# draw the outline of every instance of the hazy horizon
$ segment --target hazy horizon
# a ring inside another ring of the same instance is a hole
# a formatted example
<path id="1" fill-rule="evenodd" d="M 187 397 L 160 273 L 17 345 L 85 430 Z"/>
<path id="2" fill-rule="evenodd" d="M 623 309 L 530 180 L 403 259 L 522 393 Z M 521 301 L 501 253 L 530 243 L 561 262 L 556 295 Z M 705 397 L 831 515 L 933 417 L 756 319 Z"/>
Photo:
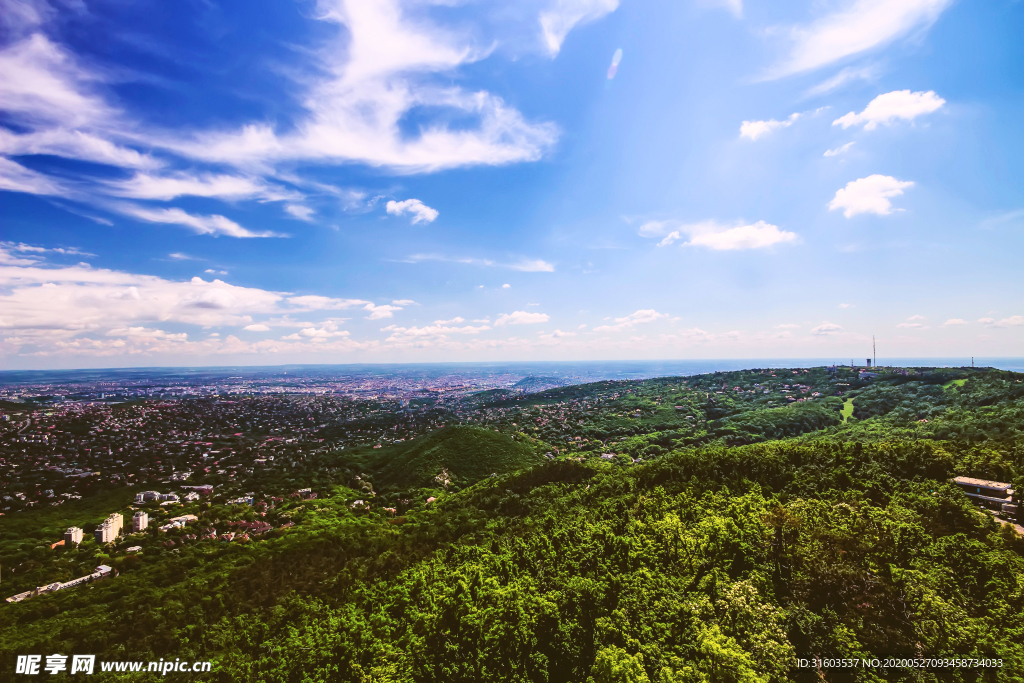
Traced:
<path id="1" fill-rule="evenodd" d="M 363 369 L 399 371 L 405 369 L 512 368 L 525 370 L 534 365 L 538 371 L 560 369 L 604 367 L 604 372 L 628 375 L 640 373 L 650 377 L 744 370 L 756 368 L 808 368 L 832 365 L 849 366 L 852 360 L 855 367 L 863 367 L 867 359 L 791 358 L 684 359 L 664 359 L 545 360 L 444 361 L 434 362 L 360 363 L 297 363 L 250 365 L 175 365 L 153 366 L 114 366 L 6 369 L 0 370 L 0 384 L 11 381 L 11 376 L 52 373 L 103 373 L 161 371 L 229 372 L 246 371 L 258 372 L 295 370 L 309 371 L 337 369 L 350 371 Z M 878 358 L 878 367 L 971 367 L 971 357 L 949 357 L 911 358 Z M 990 367 L 1001 370 L 1024 371 L 1024 356 L 1020 357 L 973 358 L 976 368 Z M 656 369 L 665 369 L 664 373 L 646 374 Z"/>

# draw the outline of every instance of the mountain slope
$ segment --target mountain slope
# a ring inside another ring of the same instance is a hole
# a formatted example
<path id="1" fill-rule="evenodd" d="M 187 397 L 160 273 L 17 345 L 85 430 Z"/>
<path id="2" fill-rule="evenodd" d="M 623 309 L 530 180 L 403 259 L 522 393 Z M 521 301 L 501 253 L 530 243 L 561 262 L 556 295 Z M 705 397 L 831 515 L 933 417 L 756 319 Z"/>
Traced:
<path id="1" fill-rule="evenodd" d="M 461 486 L 470 484 L 494 474 L 503 474 L 538 464 L 544 460 L 529 444 L 518 441 L 508 435 L 481 428 L 464 426 L 450 426 L 410 442 L 390 447 L 379 456 L 375 480 L 380 488 L 403 488 L 437 485 L 436 477 L 446 472 L 450 481 Z"/>

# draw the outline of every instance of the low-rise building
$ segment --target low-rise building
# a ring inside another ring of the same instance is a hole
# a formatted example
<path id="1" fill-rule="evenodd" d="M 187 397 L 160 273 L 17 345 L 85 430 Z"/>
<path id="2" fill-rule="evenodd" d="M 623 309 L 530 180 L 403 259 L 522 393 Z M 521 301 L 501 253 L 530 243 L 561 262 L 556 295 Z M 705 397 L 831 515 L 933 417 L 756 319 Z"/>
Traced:
<path id="1" fill-rule="evenodd" d="M 146 491 L 135 494 L 135 503 L 141 503 L 159 501 L 161 498 L 161 494 L 156 491 Z"/>
<path id="2" fill-rule="evenodd" d="M 7 598 L 6 601 L 10 603 L 19 602 L 26 599 L 40 595 L 78 586 L 99 579 L 108 577 L 113 574 L 112 568 L 106 565 L 101 565 L 96 567 L 93 573 L 67 582 L 57 582 L 38 587 L 33 590 L 24 592 Z"/>
<path id="3" fill-rule="evenodd" d="M 1017 519 L 1020 509 L 1020 501 L 1011 484 L 1002 482 L 959 476 L 952 480 L 974 502 L 986 508 Z"/>
<path id="4" fill-rule="evenodd" d="M 182 528 L 187 524 L 198 520 L 197 515 L 187 514 L 178 517 L 170 518 L 167 524 L 158 527 L 159 531 L 166 532 L 176 528 Z"/>

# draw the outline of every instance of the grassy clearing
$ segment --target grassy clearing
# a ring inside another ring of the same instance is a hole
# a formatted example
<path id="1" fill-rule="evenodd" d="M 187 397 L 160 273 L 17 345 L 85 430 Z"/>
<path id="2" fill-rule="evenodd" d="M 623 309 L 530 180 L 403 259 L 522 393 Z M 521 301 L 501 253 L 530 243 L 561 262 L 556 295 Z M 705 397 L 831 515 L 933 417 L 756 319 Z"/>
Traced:
<path id="1" fill-rule="evenodd" d="M 958 388 L 963 386 L 966 382 L 968 378 L 963 378 L 959 379 L 953 380 L 943 385 L 943 389 L 948 389 L 952 387 L 956 387 Z"/>
<path id="2" fill-rule="evenodd" d="M 854 398 L 847 398 L 844 402 L 841 412 L 842 420 L 845 425 L 849 417 L 853 416 L 854 408 Z"/>

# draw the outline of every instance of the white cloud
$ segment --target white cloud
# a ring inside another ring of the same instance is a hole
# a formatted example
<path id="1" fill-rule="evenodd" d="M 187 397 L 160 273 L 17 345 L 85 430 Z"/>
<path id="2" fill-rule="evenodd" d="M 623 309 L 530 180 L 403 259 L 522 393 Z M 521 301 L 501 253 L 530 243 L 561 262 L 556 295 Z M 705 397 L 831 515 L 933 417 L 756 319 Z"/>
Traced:
<path id="1" fill-rule="evenodd" d="M 401 306 L 387 305 L 376 305 L 372 303 L 367 303 L 363 308 L 371 313 L 369 314 L 366 319 L 373 320 L 388 318 L 392 318 L 395 311 L 403 310 Z"/>
<path id="2" fill-rule="evenodd" d="M 284 208 L 288 214 L 300 220 L 310 221 L 315 212 L 312 208 L 298 204 L 287 204 Z"/>
<path id="3" fill-rule="evenodd" d="M 205 269 L 204 273 L 208 274 L 221 275 L 228 275 L 228 272 L 223 270 Z"/>
<path id="4" fill-rule="evenodd" d="M 138 173 L 127 179 L 106 182 L 107 191 L 112 195 L 134 199 L 157 200 L 171 200 L 181 196 L 194 196 L 232 200 L 254 198 L 273 200 L 294 196 L 282 190 L 269 187 L 261 180 L 248 177 L 223 174 L 203 174 L 195 175 L 183 173 L 162 176 L 145 173 Z"/>
<path id="5" fill-rule="evenodd" d="M 652 236 L 666 234 L 657 246 L 662 247 L 668 246 L 688 235 L 689 241 L 684 242 L 682 246 L 701 246 L 715 250 L 734 250 L 766 248 L 777 244 L 797 241 L 798 236 L 792 232 L 780 230 L 777 226 L 761 221 L 751 224 L 724 225 L 715 221 L 704 221 L 699 223 L 685 224 L 674 221 L 658 221 L 645 224 L 648 229 L 641 228 L 641 235 Z M 667 232 L 670 227 L 678 228 Z"/>
<path id="6" fill-rule="evenodd" d="M 823 322 L 822 324 L 811 329 L 810 333 L 814 335 L 831 335 L 840 332 L 843 328 L 839 325 L 827 322 Z"/>
<path id="7" fill-rule="evenodd" d="M 372 349 L 378 341 L 355 342 L 338 325 L 345 320 L 332 318 L 318 322 L 304 322 L 287 317 L 288 295 L 255 288 L 234 286 L 219 280 L 206 281 L 198 277 L 183 281 L 90 267 L 86 265 L 52 266 L 43 259 L 53 249 L 0 242 L 0 354 L 7 359 L 15 355 L 50 356 L 64 358 L 83 356 L 165 357 L 169 355 L 212 356 L 219 354 L 337 352 Z M 266 332 L 275 327 L 291 327 L 299 330 L 285 340 L 240 341 L 235 335 L 207 331 L 227 326 L 253 332 Z M 181 330 L 181 326 L 193 326 L 195 333 Z M 167 330 L 169 324 L 180 329 Z"/>
<path id="8" fill-rule="evenodd" d="M 795 329 L 800 327 L 800 325 L 794 324 L 780 324 L 773 326 L 777 329 Z"/>
<path id="9" fill-rule="evenodd" d="M 844 209 L 844 217 L 849 218 L 860 213 L 874 213 L 880 215 L 887 215 L 891 213 L 892 209 L 889 198 L 902 195 L 905 188 L 913 187 L 914 183 L 910 181 L 900 181 L 893 177 L 875 174 L 848 183 L 845 188 L 839 189 L 829 205 L 829 210 Z"/>
<path id="10" fill-rule="evenodd" d="M 168 257 L 173 260 L 200 260 L 196 258 L 181 252 L 169 253 Z"/>
<path id="11" fill-rule="evenodd" d="M 906 319 L 909 321 L 914 322 L 918 322 L 926 320 L 927 319 L 923 316 L 919 315 L 913 315 Z"/>
<path id="12" fill-rule="evenodd" d="M 150 169 L 159 167 L 163 164 L 151 156 L 123 146 L 118 145 L 94 133 L 62 128 L 51 128 L 18 134 L 0 127 L 0 154 L 15 155 L 51 155 L 83 160 L 127 168 Z"/>
<path id="13" fill-rule="evenodd" d="M 670 245 L 676 241 L 682 238 L 681 232 L 678 230 L 674 230 L 666 235 L 657 245 L 659 247 L 664 247 Z"/>
<path id="14" fill-rule="evenodd" d="M 792 45 L 789 55 L 768 72 L 767 78 L 775 78 L 816 69 L 848 57 L 879 47 L 920 27 L 930 26 L 950 3 L 950 0 L 855 0 L 807 25 L 791 27 L 787 32 Z"/>
<path id="15" fill-rule="evenodd" d="M 239 287 L 216 280 L 209 282 L 196 277 L 184 282 L 172 281 L 153 276 L 137 275 L 80 265 L 64 267 L 46 267 L 42 265 L 0 265 L 0 285 L 8 291 L 0 297 L 0 329 L 40 332 L 50 330 L 72 334 L 114 328 L 130 327 L 149 322 L 179 323 L 209 326 L 248 324 L 250 314 L 274 312 L 282 298 L 279 294 L 254 288 Z"/>
<path id="16" fill-rule="evenodd" d="M 409 199 L 399 202 L 392 200 L 387 202 L 386 207 L 386 212 L 392 215 L 401 216 L 408 212 L 412 217 L 412 224 L 423 222 L 429 223 L 434 221 L 439 215 L 438 211 L 426 205 L 418 199 Z"/>
<path id="17" fill-rule="evenodd" d="M 905 322 L 897 325 L 896 327 L 901 328 L 915 329 L 924 327 L 923 323 L 915 322 Z"/>
<path id="18" fill-rule="evenodd" d="M 457 316 L 457 317 L 447 320 L 435 320 L 433 324 L 443 326 L 447 325 L 460 324 L 466 322 L 462 317 Z"/>
<path id="19" fill-rule="evenodd" d="M 969 324 L 962 319 L 956 318 L 952 318 L 947 320 L 944 324 L 944 326 L 953 326 L 964 325 Z"/>
<path id="20" fill-rule="evenodd" d="M 457 327 L 452 325 L 457 322 L 465 322 L 460 318 L 450 321 L 435 321 L 434 325 L 419 327 L 403 327 L 392 325 L 381 329 L 392 334 L 384 341 L 388 343 L 406 343 L 435 339 L 444 339 L 449 335 L 475 335 L 493 328 L 486 324 L 478 326 L 468 325 Z"/>
<path id="21" fill-rule="evenodd" d="M 338 329 L 337 322 L 330 320 L 317 327 L 313 326 L 304 328 L 295 333 L 282 337 L 283 340 L 301 341 L 306 340 L 319 344 L 329 339 L 339 337 L 347 337 L 351 334 L 347 331 Z"/>
<path id="22" fill-rule="evenodd" d="M 834 149 L 826 150 L 823 155 L 825 157 L 830 157 L 840 155 L 848 151 L 856 142 L 849 142 Z"/>
<path id="23" fill-rule="evenodd" d="M 684 246 L 702 246 L 715 250 L 733 250 L 765 248 L 778 244 L 796 241 L 797 237 L 796 233 L 780 230 L 777 226 L 769 224 L 763 221 L 759 221 L 751 225 L 742 225 L 730 228 L 707 223 L 691 226 L 690 239 Z"/>
<path id="24" fill-rule="evenodd" d="M 397 306 L 402 306 L 419 305 L 414 300 L 408 299 L 401 299 L 397 300 L 393 300 L 392 303 Z"/>
<path id="25" fill-rule="evenodd" d="M 855 307 L 855 305 L 854 304 L 844 303 L 840 303 L 839 306 L 840 309 L 846 309 Z"/>
<path id="26" fill-rule="evenodd" d="M 494 165 L 536 161 L 555 144 L 559 133 L 554 123 L 531 123 L 499 97 L 482 90 L 468 91 L 454 75 L 459 68 L 484 58 L 494 49 L 490 40 L 481 48 L 472 28 L 465 24 L 437 26 L 418 4 L 398 1 L 320 0 L 316 18 L 338 30 L 319 47 L 304 53 L 309 61 L 294 68 L 301 93 L 299 115 L 277 127 L 259 121 L 231 130 L 170 131 L 150 129 L 111 104 L 105 77 L 40 32 L 14 40 L 0 50 L 0 109 L 12 128 L 0 128 L 0 155 L 53 154 L 143 171 L 126 180 L 66 182 L 33 171 L 5 158 L 0 173 L 0 189 L 70 198 L 145 220 L 180 224 L 209 235 L 268 236 L 272 233 L 246 230 L 220 216 L 190 216 L 179 210 L 164 214 L 109 206 L 104 197 L 165 201 L 186 195 L 232 200 L 286 201 L 288 214 L 306 221 L 313 216 L 300 194 L 265 179 L 271 175 L 342 198 L 346 210 L 365 209 L 365 193 L 304 181 L 293 173 L 273 168 L 278 162 L 363 163 L 400 172 L 423 172 L 474 165 Z M 5 1 L 4 14 L 15 37 L 59 15 L 45 4 Z M 244 174 L 180 171 L 163 176 L 150 172 L 166 164 L 147 150 L 244 168 Z M 405 206 L 415 222 L 433 221 L 437 211 L 421 204 Z M 405 121 L 412 110 L 429 113 L 415 134 L 405 129 Z M 572 11 L 572 2 L 557 7 Z M 585 10 L 583 21 L 594 12 Z"/>
<path id="27" fill-rule="evenodd" d="M 318 295 L 302 295 L 300 296 L 289 296 L 286 302 L 300 310 L 306 311 L 321 310 L 331 310 L 346 309 L 356 307 L 374 306 L 368 301 L 357 299 L 349 299 L 335 298 Z"/>
<path id="28" fill-rule="evenodd" d="M 9 242 L 0 242 L 0 266 L 25 266 L 38 264 L 40 260 L 37 256 L 21 256 L 10 253 L 14 251 L 20 252 L 31 251 L 36 251 L 32 248 L 22 248 L 28 245 L 19 245 Z"/>
<path id="29" fill-rule="evenodd" d="M 616 10 L 618 6 L 618 0 L 554 0 L 551 6 L 540 14 L 539 19 L 544 45 L 551 56 L 557 55 L 568 33 L 578 24 L 596 20 Z"/>
<path id="30" fill-rule="evenodd" d="M 603 325 L 594 328 L 594 332 L 610 332 L 619 331 L 630 329 L 639 324 L 648 324 L 658 320 L 668 318 L 667 314 L 659 313 L 653 309 L 640 309 L 629 315 L 624 317 L 614 319 L 615 325 Z"/>
<path id="31" fill-rule="evenodd" d="M 244 238 L 284 237 L 287 236 L 269 231 L 252 231 L 221 215 L 202 216 L 190 214 L 177 207 L 167 208 L 150 208 L 139 205 L 123 203 L 109 205 L 113 209 L 124 214 L 143 221 L 154 223 L 182 225 L 191 229 L 198 234 Z"/>
<path id="32" fill-rule="evenodd" d="M 833 121 L 833 126 L 840 125 L 844 129 L 863 123 L 865 130 L 872 130 L 880 124 L 888 125 L 899 119 L 912 121 L 918 116 L 935 112 L 945 104 L 945 100 L 937 96 L 934 91 L 922 92 L 912 92 L 908 89 L 879 95 L 872 100 L 861 113 L 851 112 Z"/>
<path id="33" fill-rule="evenodd" d="M 88 89 L 88 85 L 97 82 L 95 75 L 81 68 L 72 55 L 39 32 L 12 44 L 0 51 L 0 101 L 4 110 L 22 122 L 32 125 L 43 123 L 74 127 L 116 117 L 118 113 L 107 105 L 103 98 Z"/>
<path id="34" fill-rule="evenodd" d="M 515 311 L 512 313 L 499 315 L 493 324 L 497 327 L 508 325 L 521 324 L 537 324 L 546 322 L 551 319 L 547 314 L 541 313 L 533 313 L 525 311 Z"/>
<path id="35" fill-rule="evenodd" d="M 554 272 L 554 265 L 541 259 L 526 259 L 506 266 L 513 270 L 525 272 Z"/>
<path id="36" fill-rule="evenodd" d="M 38 195 L 59 196 L 65 193 L 64 188 L 56 181 L 45 175 L 29 169 L 14 161 L 0 156 L 0 190 L 5 190 Z"/>
<path id="37" fill-rule="evenodd" d="M 651 237 L 660 236 L 666 234 L 674 223 L 673 221 L 648 221 L 643 223 L 638 230 L 638 235 L 645 237 Z"/>
<path id="38" fill-rule="evenodd" d="M 836 75 L 809 89 L 805 94 L 809 97 L 824 94 L 855 80 L 872 80 L 878 73 L 877 66 L 870 66 L 857 68 L 851 67 L 846 67 L 839 71 Z"/>
<path id="39" fill-rule="evenodd" d="M 742 121 L 740 129 L 740 137 L 749 139 L 753 141 L 761 137 L 778 129 L 791 126 L 800 117 L 801 113 L 793 113 L 787 119 L 780 121 L 772 119 L 765 121 L 756 120 L 754 121 Z"/>
<path id="40" fill-rule="evenodd" d="M 511 285 L 507 283 L 505 284 L 503 284 L 502 287 L 503 289 L 507 289 L 511 288 Z"/>
<path id="41" fill-rule="evenodd" d="M 323 77 L 307 87 L 302 103 L 307 113 L 284 133 L 261 121 L 231 132 L 212 131 L 174 140 L 155 139 L 151 142 L 197 159 L 254 167 L 281 161 L 355 162 L 407 172 L 424 172 L 474 165 L 496 165 L 538 160 L 554 143 L 559 133 L 552 123 L 528 123 L 517 110 L 506 105 L 502 99 L 486 91 L 468 92 L 457 85 L 451 75 L 458 67 L 484 58 L 489 50 L 474 47 L 471 40 L 458 31 L 439 28 L 394 0 L 321 0 L 317 18 L 345 28 L 317 54 Z M 438 111 L 438 118 L 425 122 L 414 136 L 402 131 L 402 121 L 413 108 Z M 444 122 L 450 116 L 472 123 L 451 127 Z"/>
<path id="42" fill-rule="evenodd" d="M 1019 326 L 1024 325 L 1024 316 L 1018 315 L 1008 317 L 998 320 L 991 318 L 982 318 L 977 321 L 989 326 L 998 327 L 1002 327 Z"/>

